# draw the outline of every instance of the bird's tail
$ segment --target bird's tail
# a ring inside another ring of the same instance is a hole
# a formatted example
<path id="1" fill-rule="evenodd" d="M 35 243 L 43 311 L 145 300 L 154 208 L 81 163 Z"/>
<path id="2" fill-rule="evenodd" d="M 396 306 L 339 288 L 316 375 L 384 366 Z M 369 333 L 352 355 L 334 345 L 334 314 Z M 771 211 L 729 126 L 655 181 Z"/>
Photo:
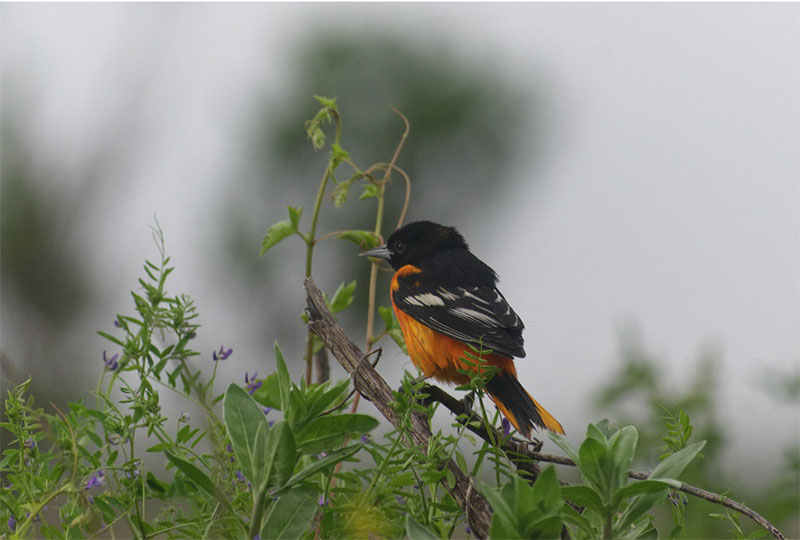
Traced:
<path id="1" fill-rule="evenodd" d="M 488 382 L 486 388 L 490 396 L 498 408 L 520 433 L 529 438 L 532 426 L 547 429 L 557 433 L 564 434 L 564 430 L 558 421 L 546 410 L 526 391 L 513 374 L 507 371 L 500 371 Z"/>

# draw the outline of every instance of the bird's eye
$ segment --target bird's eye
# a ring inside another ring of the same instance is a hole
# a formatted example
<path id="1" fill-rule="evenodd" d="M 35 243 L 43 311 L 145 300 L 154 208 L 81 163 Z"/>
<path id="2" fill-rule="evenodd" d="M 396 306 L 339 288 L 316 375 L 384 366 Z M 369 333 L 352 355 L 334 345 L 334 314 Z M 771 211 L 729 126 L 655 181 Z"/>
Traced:
<path id="1" fill-rule="evenodd" d="M 395 244 L 394 249 L 396 253 L 402 254 L 404 251 L 406 247 L 403 241 L 397 241 Z"/>

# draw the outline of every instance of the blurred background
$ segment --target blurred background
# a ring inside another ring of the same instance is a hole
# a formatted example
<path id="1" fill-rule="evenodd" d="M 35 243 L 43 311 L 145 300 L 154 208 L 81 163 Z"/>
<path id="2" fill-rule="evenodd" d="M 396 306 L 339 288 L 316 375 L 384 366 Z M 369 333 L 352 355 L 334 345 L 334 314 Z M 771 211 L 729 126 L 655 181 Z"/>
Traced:
<path id="1" fill-rule="evenodd" d="M 414 183 L 407 220 L 429 219 L 457 226 L 476 253 L 498 271 L 503 292 L 526 323 L 526 358 L 518 362 L 521 382 L 561 421 L 573 443 L 581 440 L 586 424 L 606 417 L 640 426 L 644 458 L 658 459 L 665 407 L 684 407 L 695 423 L 697 438 L 711 440 L 705 461 L 690 473 L 705 488 L 732 491 L 797 537 L 800 482 L 800 151 L 800 5 L 791 4 L 112 4 L 0 6 L 0 174 L 1 365 L 3 389 L 32 375 L 38 404 L 89 398 L 109 346 L 95 331 L 111 331 L 117 313 L 129 313 L 143 262 L 159 258 L 148 228 L 159 221 L 176 270 L 168 283 L 169 292 L 190 294 L 200 309 L 199 362 L 211 362 L 211 351 L 223 344 L 235 352 L 222 368 L 223 382 L 273 370 L 272 343 L 278 339 L 299 378 L 305 333 L 302 325 L 304 245 L 292 237 L 258 258 L 261 238 L 289 205 L 306 207 L 305 229 L 328 154 L 313 151 L 302 126 L 319 108 L 312 95 L 336 96 L 344 119 L 343 146 L 360 166 L 389 160 L 404 127 L 389 105 L 400 109 L 411 122 L 410 137 L 398 161 Z M 325 291 L 357 277 L 356 302 L 340 321 L 362 343 L 368 269 L 352 243 L 322 242 L 315 256 L 314 277 Z M 325 201 L 318 231 L 374 227 L 375 200 L 357 201 L 357 190 L 341 210 Z M 379 368 L 394 387 L 411 363 L 388 342 Z M 387 223 L 395 223 L 402 203 L 402 183 L 397 176 L 387 203 Z M 381 276 L 379 303 L 388 304 L 388 275 Z M 689 529 L 699 536 L 725 535 L 723 529 Z"/>

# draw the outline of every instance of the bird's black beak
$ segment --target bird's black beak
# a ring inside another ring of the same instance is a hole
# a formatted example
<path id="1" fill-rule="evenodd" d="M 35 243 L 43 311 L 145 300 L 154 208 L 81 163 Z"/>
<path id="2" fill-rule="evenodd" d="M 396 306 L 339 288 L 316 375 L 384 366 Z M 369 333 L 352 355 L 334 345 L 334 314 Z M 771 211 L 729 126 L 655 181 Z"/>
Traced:
<path id="1" fill-rule="evenodd" d="M 391 253 L 385 244 L 372 249 L 359 253 L 360 256 L 364 256 L 378 258 L 383 259 L 388 261 L 391 257 Z"/>

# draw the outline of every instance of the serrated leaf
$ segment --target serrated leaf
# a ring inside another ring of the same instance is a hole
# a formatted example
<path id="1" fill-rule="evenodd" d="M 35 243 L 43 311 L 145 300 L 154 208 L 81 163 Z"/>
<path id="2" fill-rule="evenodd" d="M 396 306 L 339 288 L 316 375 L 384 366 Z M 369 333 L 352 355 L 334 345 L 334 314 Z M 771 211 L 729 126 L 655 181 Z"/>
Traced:
<path id="1" fill-rule="evenodd" d="M 359 230 L 350 230 L 346 231 L 343 231 L 335 235 L 336 238 L 344 239 L 355 243 L 363 251 L 378 246 L 381 242 L 379 237 L 373 231 Z"/>
<path id="2" fill-rule="evenodd" d="M 354 293 L 356 286 L 356 281 L 354 280 L 347 284 L 342 283 L 335 292 L 333 297 L 329 303 L 329 308 L 332 313 L 336 313 L 341 311 L 348 307 L 354 300 Z"/>
<path id="3" fill-rule="evenodd" d="M 365 199 L 374 197 L 375 198 L 379 197 L 379 189 L 377 185 L 370 183 L 365 184 L 362 192 L 359 197 L 359 200 L 363 200 Z"/>
<path id="4" fill-rule="evenodd" d="M 289 236 L 297 232 L 297 228 L 291 224 L 291 221 L 283 220 L 276 223 L 270 227 L 262 241 L 260 256 L 267 252 L 270 248 Z"/>
<path id="5" fill-rule="evenodd" d="M 339 208 L 345 204 L 349 195 L 349 191 L 352 185 L 352 180 L 347 180 L 338 183 L 334 189 L 332 193 L 333 202 L 335 207 Z"/>
<path id="6" fill-rule="evenodd" d="M 314 97 L 323 107 L 331 109 L 338 112 L 337 98 L 328 98 L 324 96 L 314 95 Z"/>

